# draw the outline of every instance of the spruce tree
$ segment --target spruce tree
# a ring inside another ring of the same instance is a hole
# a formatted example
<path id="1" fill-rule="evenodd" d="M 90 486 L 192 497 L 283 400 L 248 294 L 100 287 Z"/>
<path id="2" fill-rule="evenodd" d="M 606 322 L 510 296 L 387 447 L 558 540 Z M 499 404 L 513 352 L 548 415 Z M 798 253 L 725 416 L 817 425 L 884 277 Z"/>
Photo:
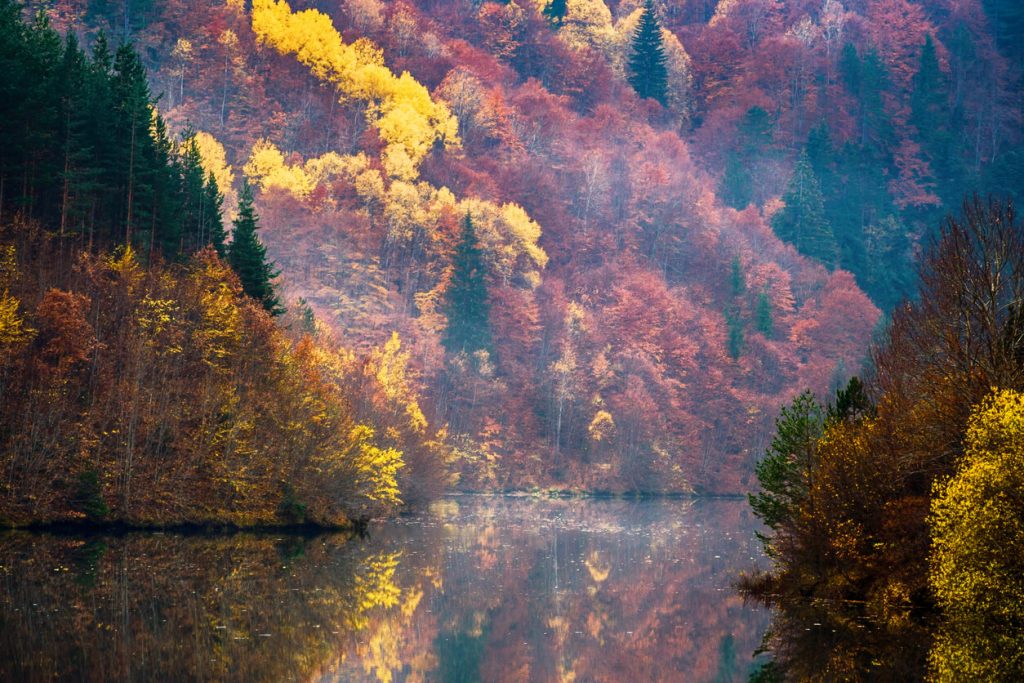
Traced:
<path id="1" fill-rule="evenodd" d="M 233 238 L 228 250 L 228 262 L 239 277 L 245 293 L 262 304 L 271 315 L 279 315 L 284 312 L 271 281 L 280 274 L 267 259 L 265 246 L 261 243 L 257 235 L 259 217 L 254 211 L 252 190 L 246 181 L 239 198 L 238 215 L 234 221 Z"/>
<path id="2" fill-rule="evenodd" d="M 949 101 L 950 96 L 948 84 L 942 74 L 932 37 L 929 33 L 922 49 L 918 71 L 914 78 L 911 99 L 911 114 L 910 123 L 916 128 L 923 150 L 927 156 L 939 195 L 947 204 L 953 204 L 964 190 L 964 170 L 958 162 L 951 128 L 952 113 Z"/>
<path id="3" fill-rule="evenodd" d="M 208 241 L 222 258 L 227 255 L 226 234 L 223 223 L 222 209 L 224 200 L 224 196 L 220 191 L 213 173 L 209 173 L 204 187 L 203 214 L 204 234 L 208 237 Z"/>
<path id="4" fill-rule="evenodd" d="M 741 356 L 745 343 L 744 326 L 738 310 L 726 310 L 724 314 L 727 331 L 727 347 L 730 357 L 735 360 Z"/>
<path id="5" fill-rule="evenodd" d="M 183 141 L 179 149 L 179 153 L 182 175 L 183 204 L 181 208 L 183 215 L 183 236 L 190 249 L 200 248 L 209 243 L 208 236 L 204 235 L 205 185 L 206 175 L 203 169 L 201 156 L 195 138 L 195 132 L 188 127 L 182 135 Z"/>
<path id="6" fill-rule="evenodd" d="M 805 149 L 799 157 L 793 174 L 783 198 L 786 207 L 772 218 L 772 228 L 779 238 L 794 245 L 801 253 L 816 259 L 828 266 L 834 266 L 837 258 L 837 249 L 835 237 L 825 216 L 823 198 L 819 183 L 810 163 Z"/>
<path id="7" fill-rule="evenodd" d="M 736 209 L 744 209 L 752 202 L 752 178 L 747 166 L 736 151 L 730 151 L 727 157 L 724 172 L 719 187 L 719 196 L 726 205 Z"/>
<path id="8" fill-rule="evenodd" d="M 567 0 L 550 0 L 545 6 L 543 10 L 543 14 L 552 26 L 557 27 L 561 26 L 567 13 Z"/>
<path id="9" fill-rule="evenodd" d="M 485 269 L 471 216 L 467 213 L 464 222 L 460 240 L 454 256 L 452 277 L 447 293 L 445 312 L 448 318 L 448 325 L 443 342 L 446 349 L 454 353 L 462 351 L 470 353 L 480 350 L 490 350 L 492 342 L 490 323 L 490 308 L 485 279 Z"/>
<path id="10" fill-rule="evenodd" d="M 120 179 L 123 211 L 121 218 L 125 243 L 131 243 L 133 232 L 141 227 L 147 227 L 153 189 L 152 169 L 146 154 L 152 151 L 153 141 L 150 132 L 153 121 L 153 102 L 145 69 L 131 44 L 125 43 L 118 48 L 114 58 L 114 79 L 113 84 L 115 115 L 113 123 L 115 134 L 120 143 L 117 149 L 116 177 Z"/>
<path id="11" fill-rule="evenodd" d="M 667 105 L 668 80 L 667 61 L 660 26 L 656 17 L 652 0 L 646 0 L 642 17 L 633 39 L 631 52 L 628 63 L 629 81 L 639 97 L 654 99 L 663 105 Z"/>
<path id="12" fill-rule="evenodd" d="M 773 331 L 773 321 L 771 300 L 766 290 L 759 293 L 757 301 L 756 314 L 756 328 L 760 332 L 767 338 L 771 338 Z"/>
<path id="13" fill-rule="evenodd" d="M 742 295 L 746 292 L 746 278 L 741 261 L 738 256 L 733 258 L 731 266 L 730 281 L 733 297 L 738 297 Z"/>

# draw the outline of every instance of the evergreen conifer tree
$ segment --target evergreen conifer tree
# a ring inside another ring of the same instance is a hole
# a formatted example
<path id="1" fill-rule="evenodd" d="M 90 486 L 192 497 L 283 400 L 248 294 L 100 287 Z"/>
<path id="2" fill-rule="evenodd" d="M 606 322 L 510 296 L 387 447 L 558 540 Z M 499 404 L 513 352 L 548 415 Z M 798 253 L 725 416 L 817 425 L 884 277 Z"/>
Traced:
<path id="1" fill-rule="evenodd" d="M 733 258 L 731 266 L 730 281 L 733 296 L 738 297 L 742 295 L 746 292 L 746 277 L 741 261 L 738 256 Z"/>
<path id="2" fill-rule="evenodd" d="M 239 277 L 245 293 L 262 304 L 267 311 L 276 316 L 284 312 L 271 281 L 280 274 L 266 258 L 266 249 L 257 236 L 258 224 L 258 216 L 254 211 L 252 190 L 246 181 L 239 198 L 238 215 L 234 221 L 233 238 L 228 250 L 228 262 Z"/>
<path id="3" fill-rule="evenodd" d="M 183 141 L 179 150 L 180 163 L 182 168 L 182 186 L 184 202 L 182 208 L 185 240 L 192 248 L 200 248 L 210 242 L 204 234 L 205 183 L 206 175 L 202 167 L 202 160 L 195 138 L 195 133 L 188 127 L 183 134 Z"/>
<path id="4" fill-rule="evenodd" d="M 834 266 L 837 258 L 837 249 L 835 237 L 825 216 L 823 198 L 819 183 L 811 167 L 806 150 L 801 153 L 783 199 L 785 207 L 772 218 L 772 228 L 779 238 L 792 244 L 802 253 L 818 260 L 828 266 Z"/>
<path id="5" fill-rule="evenodd" d="M 557 27 L 561 26 L 567 13 L 567 0 L 550 0 L 545 6 L 543 10 L 543 14 L 552 26 Z"/>
<path id="6" fill-rule="evenodd" d="M 444 346 L 450 352 L 490 350 L 492 341 L 490 325 L 490 308 L 485 279 L 485 269 L 471 216 L 467 213 L 464 222 L 460 241 L 453 259 L 453 273 L 447 293 L 446 310 L 448 325 L 444 339 Z"/>
<path id="7" fill-rule="evenodd" d="M 204 188 L 203 210 L 204 234 L 208 236 L 208 240 L 223 259 L 227 254 L 226 239 L 226 232 L 224 228 L 222 211 L 224 196 L 220 191 L 213 173 L 209 173 Z"/>
<path id="8" fill-rule="evenodd" d="M 632 43 L 632 51 L 628 60 L 629 82 L 640 97 L 654 99 L 664 106 L 667 104 L 668 81 L 667 61 L 660 27 L 654 9 L 652 0 L 646 0 L 643 13 Z"/>
<path id="9" fill-rule="evenodd" d="M 735 360 L 739 358 L 743 351 L 745 341 L 744 328 L 743 322 L 738 310 L 726 310 L 724 315 L 726 323 L 727 333 L 727 347 L 730 357 Z"/>
<path id="10" fill-rule="evenodd" d="M 117 172 L 122 184 L 124 241 L 131 244 L 133 232 L 141 226 L 146 228 L 151 196 L 153 192 L 151 173 L 152 169 L 146 157 L 153 146 L 150 130 L 153 120 L 153 104 L 145 70 L 137 54 L 129 43 L 125 43 L 118 48 L 114 60 L 115 77 L 113 82 L 116 116 L 114 120 L 115 135 L 122 143 L 118 148 Z"/>
<path id="11" fill-rule="evenodd" d="M 726 205 L 736 209 L 745 209 L 752 201 L 752 182 L 751 175 L 740 155 L 734 151 L 730 151 L 727 157 L 724 171 L 719 188 L 719 196 Z"/>
<path id="12" fill-rule="evenodd" d="M 954 149 L 954 137 L 951 130 L 952 114 L 949 102 L 949 87 L 941 72 L 932 36 L 928 34 L 922 49 L 918 71 L 913 80 L 910 123 L 916 128 L 919 140 L 931 166 L 932 176 L 936 181 L 939 196 L 948 204 L 954 203 L 964 188 L 963 170 L 956 161 L 956 153 Z"/>
<path id="13" fill-rule="evenodd" d="M 773 332 L 773 321 L 771 301 L 767 291 L 761 291 L 758 296 L 756 311 L 756 327 L 766 338 L 770 338 Z"/>

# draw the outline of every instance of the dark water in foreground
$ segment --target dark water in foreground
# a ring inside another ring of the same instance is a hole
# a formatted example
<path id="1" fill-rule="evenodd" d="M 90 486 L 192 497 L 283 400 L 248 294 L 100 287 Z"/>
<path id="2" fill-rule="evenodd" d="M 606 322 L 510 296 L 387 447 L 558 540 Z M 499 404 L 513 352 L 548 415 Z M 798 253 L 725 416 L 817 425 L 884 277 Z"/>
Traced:
<path id="1" fill-rule="evenodd" d="M 424 513 L 373 526 L 367 540 L 332 534 L 310 537 L 258 534 L 204 536 L 144 533 L 83 537 L 20 533 L 0 534 L 0 680 L 476 681 L 744 681 L 763 659 L 753 657 L 770 622 L 769 610 L 744 602 L 729 586 L 738 571 L 762 562 L 750 510 L 742 500 L 650 501 L 533 500 L 522 498 L 459 497 L 442 501 Z"/>

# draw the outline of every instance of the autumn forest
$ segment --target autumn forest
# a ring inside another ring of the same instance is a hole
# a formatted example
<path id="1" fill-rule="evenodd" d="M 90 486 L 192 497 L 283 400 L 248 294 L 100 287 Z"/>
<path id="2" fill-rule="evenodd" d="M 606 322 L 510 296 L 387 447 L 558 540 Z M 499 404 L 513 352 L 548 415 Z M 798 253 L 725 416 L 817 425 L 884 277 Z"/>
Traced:
<path id="1" fill-rule="evenodd" d="M 1006 0 L 0 0 L 0 526 L 37 528 L 366 529 L 370 521 L 416 513 L 454 493 L 645 499 L 738 498 L 722 531 L 761 539 L 745 565 L 734 550 L 734 590 L 776 614 L 760 648 L 773 658 L 747 667 L 722 649 L 698 666 L 707 680 L 917 679 L 1012 680 L 1024 670 L 1021 459 L 1024 455 L 1024 224 L 1014 208 L 1024 194 L 1024 7 Z M 840 606 L 913 647 L 888 652 L 799 644 L 805 606 Z M 444 656 L 427 669 L 427 680 L 498 678 L 484 644 L 498 642 L 478 616 L 452 656 L 477 674 L 444 676 Z M 604 540 L 592 545 L 583 520 L 572 531 L 597 590 L 608 590 Z M 538 565 L 520 580 L 534 586 L 560 554 L 518 529 Z M 344 596 L 366 594 L 357 559 L 344 560 Z M 406 604 L 388 574 L 372 605 L 383 610 Z M 305 572 L 360 554 L 329 543 Z M 765 629 L 755 609 L 729 637 L 750 640 Z M 13 559 L 35 551 L 20 535 L 0 542 Z M 569 629 L 560 608 L 539 629 Z M 378 623 L 347 597 L 360 618 L 351 633 Z M 254 540 L 251 555 L 261 567 L 272 548 Z M 580 680 L 621 680 L 597 667 Z M 659 656 L 645 651 L 629 664 L 641 669 Z M 592 631 L 597 612 L 579 613 Z"/>

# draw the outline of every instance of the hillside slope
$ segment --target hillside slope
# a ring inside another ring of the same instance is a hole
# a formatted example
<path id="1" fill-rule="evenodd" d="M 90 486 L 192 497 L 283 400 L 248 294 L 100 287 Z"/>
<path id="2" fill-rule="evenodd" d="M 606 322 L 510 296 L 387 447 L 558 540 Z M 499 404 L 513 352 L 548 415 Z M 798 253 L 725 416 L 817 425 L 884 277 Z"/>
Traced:
<path id="1" fill-rule="evenodd" d="M 397 331 L 410 351 L 433 418 L 446 423 L 463 452 L 464 487 L 552 485 L 618 490 L 745 490 L 779 405 L 807 386 L 824 394 L 857 369 L 880 312 L 860 287 L 886 306 L 898 297 L 923 226 L 965 186 L 1001 189 L 996 176 L 1018 182 L 1008 144 L 1020 137 L 1012 113 L 1018 63 L 1001 49 L 982 5 L 879 0 L 839 3 L 732 0 L 714 3 L 656 2 L 669 78 L 664 105 L 637 97 L 629 81 L 632 38 L 644 10 L 639 3 L 571 0 L 557 22 L 534 3 L 326 1 L 289 6 L 282 2 L 111 3 L 69 0 L 47 4 L 56 24 L 91 39 L 99 29 L 133 40 L 150 68 L 152 88 L 171 127 L 207 132 L 204 159 L 224 186 L 246 174 L 258 185 L 265 240 L 281 271 L 289 301 L 302 296 L 319 316 L 357 348 L 378 344 Z M 444 331 L 465 301 L 453 300 L 467 214 L 474 226 L 486 287 L 490 344 L 459 350 Z M 798 238 L 785 244 L 775 234 L 796 206 L 786 185 L 802 151 L 820 188 L 836 257 L 822 265 Z M 929 35 L 946 100 L 922 104 L 915 97 Z M 915 127 L 926 113 L 940 117 L 944 138 L 930 141 Z M 995 101 L 985 110 L 971 92 L 987 83 Z"/>

